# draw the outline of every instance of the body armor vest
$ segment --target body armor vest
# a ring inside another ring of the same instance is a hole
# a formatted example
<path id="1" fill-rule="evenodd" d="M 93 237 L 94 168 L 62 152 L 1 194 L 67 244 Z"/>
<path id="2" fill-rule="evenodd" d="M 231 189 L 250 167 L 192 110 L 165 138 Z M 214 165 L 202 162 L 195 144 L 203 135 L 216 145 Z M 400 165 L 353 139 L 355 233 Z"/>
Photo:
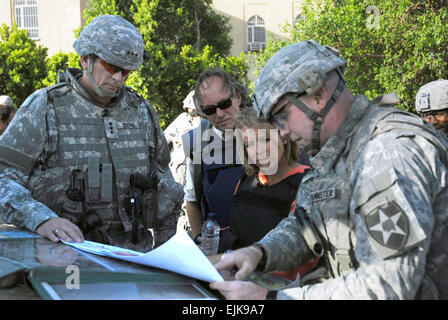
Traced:
<path id="1" fill-rule="evenodd" d="M 202 182 L 203 186 L 203 197 L 201 200 L 202 205 L 200 209 L 208 208 L 209 212 L 215 212 L 216 214 L 217 221 L 222 228 L 230 226 L 230 214 L 233 198 L 233 193 L 238 182 L 244 170 L 241 165 L 215 164 L 203 164 L 202 168 L 203 172 L 203 178 Z"/>
<path id="2" fill-rule="evenodd" d="M 40 162 L 33 172 L 32 185 L 35 199 L 42 202 L 59 215 L 67 218 L 76 223 L 76 219 L 82 211 L 82 204 L 68 198 L 66 192 L 70 185 L 73 170 L 77 170 L 84 179 L 85 205 L 97 212 L 107 230 L 117 230 L 130 231 L 132 226 L 124 207 L 124 199 L 130 192 L 130 174 L 134 172 L 150 174 L 150 161 L 155 145 L 150 133 L 154 129 L 149 120 L 151 117 L 144 102 L 126 89 L 122 89 L 116 103 L 107 109 L 98 106 L 86 100 L 69 84 L 61 84 L 48 91 L 49 109 L 49 143 L 54 152 L 44 161 Z"/>
<path id="3" fill-rule="evenodd" d="M 255 176 L 251 177 L 243 175 L 239 184 L 238 189 L 234 197 L 231 213 L 230 222 L 230 230 L 239 240 L 239 247 L 247 246 L 258 241 L 271 230 L 275 228 L 281 220 L 288 216 L 295 198 L 299 186 L 304 173 L 296 173 L 273 185 L 261 185 Z"/>
<path id="4" fill-rule="evenodd" d="M 185 156 L 193 160 L 193 181 L 196 198 L 200 206 L 203 221 L 209 212 L 215 212 L 219 224 L 222 228 L 230 226 L 230 214 L 233 198 L 233 193 L 238 182 L 244 171 L 243 167 L 237 163 L 236 144 L 235 138 L 231 145 L 226 145 L 226 142 L 217 136 L 216 133 L 212 133 L 212 126 L 208 120 L 201 120 L 200 126 L 187 132 L 182 135 L 182 141 Z M 214 151 L 218 144 L 221 144 L 220 153 L 212 160 L 210 159 L 215 156 Z M 200 159 L 200 163 L 195 163 L 195 159 Z M 204 161 L 205 154 L 210 156 Z M 233 155 L 228 154 L 230 149 Z"/>

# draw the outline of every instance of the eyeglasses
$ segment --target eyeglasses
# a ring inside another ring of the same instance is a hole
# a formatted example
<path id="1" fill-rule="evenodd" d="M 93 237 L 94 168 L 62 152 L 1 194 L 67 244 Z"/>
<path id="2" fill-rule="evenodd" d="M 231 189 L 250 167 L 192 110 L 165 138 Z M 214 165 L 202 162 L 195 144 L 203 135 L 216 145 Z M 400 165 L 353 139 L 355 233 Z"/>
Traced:
<path id="1" fill-rule="evenodd" d="M 114 65 L 110 64 L 99 58 L 99 61 L 102 66 L 111 74 L 115 74 L 116 73 L 121 72 L 122 76 L 125 77 L 129 75 L 129 73 L 133 70 L 129 70 L 123 69 Z"/>
<path id="2" fill-rule="evenodd" d="M 447 112 L 445 111 L 438 111 L 440 112 L 434 111 L 430 111 L 422 114 L 424 120 L 428 122 L 431 121 L 445 122 L 447 119 Z"/>
<path id="3" fill-rule="evenodd" d="M 222 110 L 228 109 L 228 108 L 232 106 L 232 97 L 231 95 L 228 99 L 219 101 L 216 105 L 211 105 L 201 106 L 202 112 L 206 115 L 212 115 L 216 113 L 216 109 L 218 108 Z"/>
<path id="4" fill-rule="evenodd" d="M 289 101 L 279 108 L 277 112 L 269 117 L 268 122 L 273 124 L 279 128 L 283 130 L 284 122 L 287 122 L 289 114 L 288 113 L 286 110 L 286 106 L 287 107 L 292 103 Z"/>

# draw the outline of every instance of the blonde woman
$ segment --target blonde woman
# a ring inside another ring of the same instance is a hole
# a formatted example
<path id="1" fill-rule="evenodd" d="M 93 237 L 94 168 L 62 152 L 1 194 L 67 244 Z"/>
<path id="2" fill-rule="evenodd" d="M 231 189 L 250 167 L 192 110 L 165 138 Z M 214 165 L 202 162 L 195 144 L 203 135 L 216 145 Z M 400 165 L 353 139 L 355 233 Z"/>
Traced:
<path id="1" fill-rule="evenodd" d="M 298 148 L 289 138 L 281 139 L 277 128 L 269 123 L 259 120 L 254 110 L 249 108 L 241 111 L 236 123 L 237 150 L 239 158 L 245 168 L 245 172 L 241 178 L 235 190 L 230 219 L 230 232 L 234 235 L 233 247 L 226 249 L 237 249 L 251 244 L 260 240 L 264 235 L 277 226 L 279 222 L 293 212 L 294 202 L 300 182 L 309 167 L 298 162 L 299 152 Z M 294 280 L 298 271 L 302 276 L 316 265 L 317 260 L 313 260 L 295 270 L 279 275 Z"/>

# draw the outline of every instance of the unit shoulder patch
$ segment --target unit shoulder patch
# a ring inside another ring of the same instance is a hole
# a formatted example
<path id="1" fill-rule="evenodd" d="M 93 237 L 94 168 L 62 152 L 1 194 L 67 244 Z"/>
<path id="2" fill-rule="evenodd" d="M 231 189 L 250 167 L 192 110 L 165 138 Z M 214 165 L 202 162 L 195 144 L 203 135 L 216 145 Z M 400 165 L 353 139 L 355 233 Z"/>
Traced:
<path id="1" fill-rule="evenodd" d="M 391 201 L 384 205 L 376 207 L 364 217 L 368 232 L 375 241 L 381 245 L 395 251 L 399 251 L 404 248 L 408 238 L 409 232 L 409 224 L 406 216 L 402 209 L 393 201 Z"/>

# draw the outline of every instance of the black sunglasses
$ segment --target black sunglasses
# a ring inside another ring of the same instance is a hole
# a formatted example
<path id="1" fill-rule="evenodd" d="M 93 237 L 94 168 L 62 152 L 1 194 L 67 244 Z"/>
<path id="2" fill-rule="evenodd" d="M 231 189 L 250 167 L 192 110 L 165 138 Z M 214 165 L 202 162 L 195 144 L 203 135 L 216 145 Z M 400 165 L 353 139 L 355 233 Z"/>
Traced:
<path id="1" fill-rule="evenodd" d="M 216 109 L 218 108 L 222 110 L 228 109 L 231 105 L 232 107 L 232 97 L 231 95 L 228 99 L 219 101 L 216 105 L 211 105 L 201 106 L 202 112 L 206 115 L 212 115 L 216 113 Z"/>

